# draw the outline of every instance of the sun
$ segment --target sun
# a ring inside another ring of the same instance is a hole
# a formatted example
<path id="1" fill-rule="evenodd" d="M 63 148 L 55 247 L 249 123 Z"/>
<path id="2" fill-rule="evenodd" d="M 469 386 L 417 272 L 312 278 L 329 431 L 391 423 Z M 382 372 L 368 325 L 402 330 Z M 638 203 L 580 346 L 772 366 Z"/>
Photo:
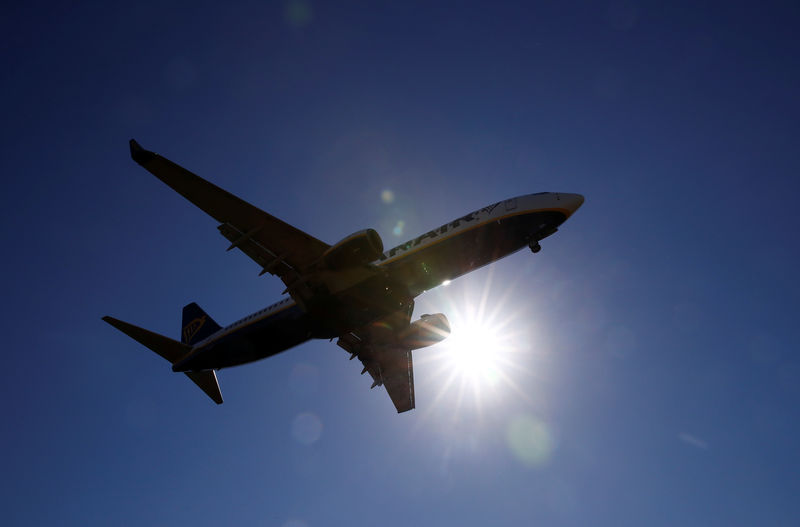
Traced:
<path id="1" fill-rule="evenodd" d="M 445 346 L 446 360 L 450 364 L 452 371 L 464 380 L 473 384 L 486 383 L 493 385 L 499 377 L 500 357 L 505 344 L 496 327 L 480 320 L 461 320 L 459 324 L 451 327 L 451 334 Z"/>
<path id="2" fill-rule="evenodd" d="M 425 354 L 414 355 L 432 366 L 434 374 L 439 380 L 436 401 L 453 401 L 455 411 L 465 406 L 476 409 L 479 414 L 485 409 L 502 404 L 510 397 L 528 399 L 523 379 L 530 374 L 529 368 L 536 353 L 532 331 L 535 325 L 513 300 L 517 289 L 514 279 L 498 290 L 491 287 L 493 272 L 488 272 L 486 281 L 449 285 L 435 292 L 431 300 L 450 320 L 451 334 Z"/>

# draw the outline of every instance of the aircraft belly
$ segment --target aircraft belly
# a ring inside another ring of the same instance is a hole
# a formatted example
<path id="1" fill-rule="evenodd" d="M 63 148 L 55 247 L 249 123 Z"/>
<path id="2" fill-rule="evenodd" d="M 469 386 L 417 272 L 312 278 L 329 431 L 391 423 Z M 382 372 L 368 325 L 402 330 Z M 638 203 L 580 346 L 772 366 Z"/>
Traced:
<path id="1" fill-rule="evenodd" d="M 318 296 L 313 303 L 309 303 L 309 315 L 316 322 L 313 336 L 317 338 L 333 338 L 400 311 L 407 311 L 413 304 L 413 298 L 405 285 L 383 274 L 379 273 L 351 287 L 327 296 Z"/>
<path id="2" fill-rule="evenodd" d="M 433 241 L 407 257 L 388 265 L 391 276 L 408 285 L 411 292 L 415 295 L 439 285 L 446 280 L 451 280 L 488 264 L 526 247 L 530 239 L 537 231 L 557 227 L 566 219 L 561 213 L 547 211 L 514 216 L 497 221 L 489 222 L 437 242 Z"/>
<path id="3" fill-rule="evenodd" d="M 299 307 L 295 306 L 265 319 L 243 327 L 221 338 L 204 349 L 199 350 L 195 356 L 185 365 L 186 369 L 219 369 L 247 363 L 263 359 L 287 350 L 306 341 L 311 338 L 311 325 L 308 317 Z"/>

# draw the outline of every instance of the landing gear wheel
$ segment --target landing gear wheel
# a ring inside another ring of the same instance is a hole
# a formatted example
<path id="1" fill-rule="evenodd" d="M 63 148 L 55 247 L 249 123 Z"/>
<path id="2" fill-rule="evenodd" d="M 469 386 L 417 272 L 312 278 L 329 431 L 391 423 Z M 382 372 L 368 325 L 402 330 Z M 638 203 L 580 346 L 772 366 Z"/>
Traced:
<path id="1" fill-rule="evenodd" d="M 537 242 L 532 242 L 528 245 L 530 249 L 534 254 L 539 252 L 541 250 L 541 246 L 540 245 L 537 240 Z"/>

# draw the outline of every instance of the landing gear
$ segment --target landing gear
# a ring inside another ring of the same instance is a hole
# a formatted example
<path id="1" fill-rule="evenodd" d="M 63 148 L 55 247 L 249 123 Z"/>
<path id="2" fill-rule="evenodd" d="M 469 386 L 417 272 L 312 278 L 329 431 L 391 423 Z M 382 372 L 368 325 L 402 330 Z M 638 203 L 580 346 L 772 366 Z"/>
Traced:
<path id="1" fill-rule="evenodd" d="M 529 247 L 533 254 L 538 253 L 541 249 L 539 242 L 543 239 L 553 234 L 558 230 L 557 227 L 552 226 L 548 226 L 548 224 L 541 224 L 535 232 L 528 237 L 529 243 Z"/>

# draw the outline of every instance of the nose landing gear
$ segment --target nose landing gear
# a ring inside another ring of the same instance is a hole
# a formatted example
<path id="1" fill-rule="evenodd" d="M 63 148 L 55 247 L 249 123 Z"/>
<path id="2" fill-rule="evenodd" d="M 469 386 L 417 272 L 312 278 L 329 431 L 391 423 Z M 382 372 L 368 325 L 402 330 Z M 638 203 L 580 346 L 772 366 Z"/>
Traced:
<path id="1" fill-rule="evenodd" d="M 529 242 L 528 245 L 533 254 L 540 252 L 541 248 L 539 241 L 551 235 L 557 231 L 557 227 L 550 227 L 545 224 L 543 224 L 538 227 L 538 232 L 528 238 Z"/>

